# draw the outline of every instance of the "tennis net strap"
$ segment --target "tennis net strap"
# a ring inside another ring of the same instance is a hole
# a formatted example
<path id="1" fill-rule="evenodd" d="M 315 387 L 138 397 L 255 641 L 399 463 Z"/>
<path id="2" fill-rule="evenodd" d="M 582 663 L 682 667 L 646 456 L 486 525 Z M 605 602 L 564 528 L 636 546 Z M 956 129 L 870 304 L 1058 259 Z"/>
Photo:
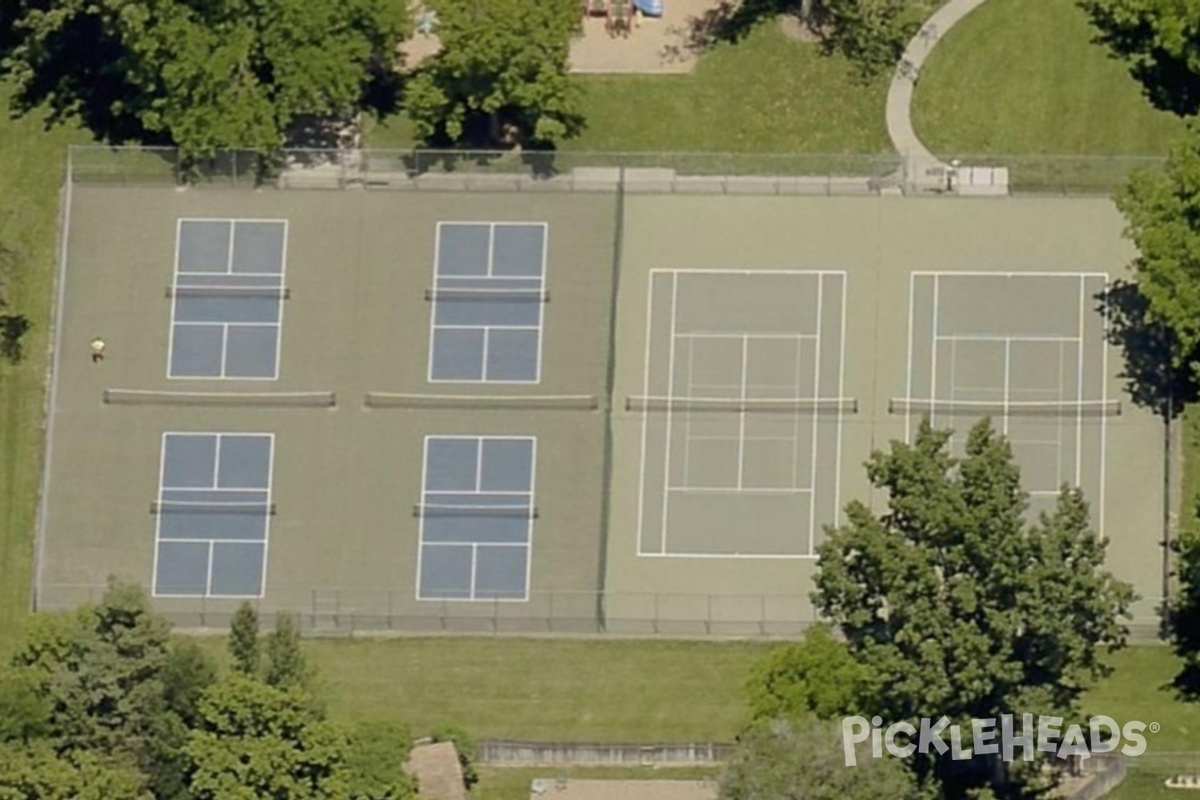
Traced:
<path id="1" fill-rule="evenodd" d="M 167 287 L 167 297 L 191 298 L 254 299 L 290 299 L 290 288 L 284 287 L 253 287 L 219 286 L 176 285 Z"/>
<path id="2" fill-rule="evenodd" d="M 182 405 L 205 406 L 260 407 L 286 407 L 331 408 L 337 405 L 336 393 L 329 391 L 303 392 L 190 392 L 120 389 L 104 389 L 103 403 L 113 405 Z"/>
<path id="3" fill-rule="evenodd" d="M 699 412 L 819 414 L 826 413 L 857 413 L 858 406 L 856 398 L 800 398 L 754 399 L 684 397 L 631 396 L 626 399 L 626 410 L 644 412 Z"/>
<path id="4" fill-rule="evenodd" d="M 893 398 L 889 401 L 889 414 L 929 414 L 955 416 L 1095 417 L 1117 416 L 1121 414 L 1121 404 L 1119 400 L 1097 401 L 1015 401 L 1006 403 L 1001 401 L 947 401 L 923 399 Z"/>

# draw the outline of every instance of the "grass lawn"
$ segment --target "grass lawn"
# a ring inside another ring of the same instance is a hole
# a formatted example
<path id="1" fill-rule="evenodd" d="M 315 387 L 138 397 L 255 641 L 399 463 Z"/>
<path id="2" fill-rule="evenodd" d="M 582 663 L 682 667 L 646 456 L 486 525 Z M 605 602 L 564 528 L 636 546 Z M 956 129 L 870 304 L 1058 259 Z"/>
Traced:
<path id="1" fill-rule="evenodd" d="M 560 776 L 569 779 L 644 780 L 698 780 L 715 778 L 720 770 L 709 768 L 673 768 L 665 769 L 643 768 L 577 768 L 557 769 L 553 767 L 533 768 L 510 768 L 479 768 L 480 781 L 471 791 L 471 800 L 529 800 L 532 780 L 539 778 L 553 780 Z"/>
<path id="2" fill-rule="evenodd" d="M 418 736 L 446 722 L 462 725 L 478 737 L 547 740 L 670 742 L 732 740 L 744 718 L 744 683 L 752 663 L 770 647 L 761 643 L 694 643 L 690 642 L 456 638 L 432 638 L 379 641 L 311 641 L 308 650 L 325 683 L 332 716 L 349 721 L 391 715 L 404 719 Z"/>
<path id="3" fill-rule="evenodd" d="M 8 306 L 3 312 L 26 315 L 32 326 L 24 339 L 25 359 L 16 367 L 0 360 L 0 657 L 4 654 L 18 631 L 29 606 L 32 547 L 41 464 L 44 387 L 49 339 L 51 298 L 56 252 L 59 190 L 64 180 L 67 143 L 87 140 L 83 134 L 67 128 L 45 133 L 40 119 L 12 120 L 0 113 L 0 244 L 14 255 L 0 263 L 0 281 Z M 0 106 L 7 107 L 10 90 L 0 83 Z"/>
<path id="4" fill-rule="evenodd" d="M 1092 42 L 1093 29 L 1073 0 L 1006 0 L 986 3 L 958 24 L 935 49 L 922 70 L 914 102 L 914 128 L 928 148 L 939 154 L 1106 154 L 1161 155 L 1183 130 L 1182 122 L 1172 115 L 1154 110 L 1140 93 L 1140 85 L 1130 77 L 1123 63 L 1110 58 L 1106 47 Z"/>
<path id="5" fill-rule="evenodd" d="M 841 57 L 821 57 L 816 45 L 786 38 L 775 21 L 764 22 L 739 44 L 720 44 L 700 59 L 692 75 L 577 75 L 572 78 L 584 87 L 583 111 L 588 125 L 582 135 L 562 145 L 565 151 L 723 151 L 743 152 L 868 153 L 891 152 L 884 117 L 886 82 L 881 80 L 865 86 L 857 82 Z M 401 114 L 367 130 L 368 147 L 413 147 L 411 127 Z"/>

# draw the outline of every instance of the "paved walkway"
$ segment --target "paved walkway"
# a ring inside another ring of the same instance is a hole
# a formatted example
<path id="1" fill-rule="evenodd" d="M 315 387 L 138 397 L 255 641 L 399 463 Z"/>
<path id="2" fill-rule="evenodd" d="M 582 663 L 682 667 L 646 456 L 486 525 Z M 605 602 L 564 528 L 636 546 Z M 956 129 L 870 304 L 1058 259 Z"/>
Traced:
<path id="1" fill-rule="evenodd" d="M 909 174 L 915 175 L 924 174 L 927 169 L 945 169 L 944 165 L 924 146 L 913 129 L 911 118 L 912 97 L 922 66 L 938 41 L 959 21 L 982 4 L 986 0 L 950 0 L 933 14 L 908 45 L 893 77 L 887 97 L 886 116 L 889 135 L 896 150 L 907 157 L 911 166 L 917 168 Z"/>

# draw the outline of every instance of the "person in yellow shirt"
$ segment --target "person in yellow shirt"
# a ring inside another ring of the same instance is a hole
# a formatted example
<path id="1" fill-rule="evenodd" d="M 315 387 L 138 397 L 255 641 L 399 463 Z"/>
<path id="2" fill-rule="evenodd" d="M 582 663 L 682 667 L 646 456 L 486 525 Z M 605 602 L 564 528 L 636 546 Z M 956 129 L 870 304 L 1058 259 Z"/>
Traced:
<path id="1" fill-rule="evenodd" d="M 103 360 L 105 355 L 106 344 L 103 339 L 99 337 L 95 337 L 91 343 L 91 358 L 93 363 L 97 363 Z"/>

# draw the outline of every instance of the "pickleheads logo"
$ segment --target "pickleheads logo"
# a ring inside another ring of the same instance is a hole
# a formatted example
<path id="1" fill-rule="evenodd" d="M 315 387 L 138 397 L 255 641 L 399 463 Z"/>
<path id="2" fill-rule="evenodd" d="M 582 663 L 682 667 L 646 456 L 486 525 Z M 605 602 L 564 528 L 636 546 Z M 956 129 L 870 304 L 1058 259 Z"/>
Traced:
<path id="1" fill-rule="evenodd" d="M 1119 749 L 1125 756 L 1139 756 L 1146 750 L 1145 731 L 1158 732 L 1159 724 L 1131 721 L 1120 727 L 1110 716 L 1094 716 L 1087 721 L 1087 735 L 1078 723 L 1063 728 L 1064 718 L 1026 714 L 1019 716 L 1003 715 L 998 719 L 971 719 L 969 736 L 964 737 L 962 728 L 944 716 L 937 720 L 921 719 L 918 728 L 908 722 L 897 722 L 884 729 L 879 715 L 869 719 L 858 715 L 842 719 L 843 746 L 846 766 L 854 766 L 857 762 L 856 745 L 871 739 L 872 757 L 882 758 L 884 749 L 898 759 L 918 753 L 949 753 L 954 760 L 966 760 L 978 755 L 1000 755 L 1004 761 L 1013 761 L 1016 748 L 1021 748 L 1023 760 L 1031 761 L 1037 751 L 1050 753 L 1059 758 L 1107 753 Z"/>

